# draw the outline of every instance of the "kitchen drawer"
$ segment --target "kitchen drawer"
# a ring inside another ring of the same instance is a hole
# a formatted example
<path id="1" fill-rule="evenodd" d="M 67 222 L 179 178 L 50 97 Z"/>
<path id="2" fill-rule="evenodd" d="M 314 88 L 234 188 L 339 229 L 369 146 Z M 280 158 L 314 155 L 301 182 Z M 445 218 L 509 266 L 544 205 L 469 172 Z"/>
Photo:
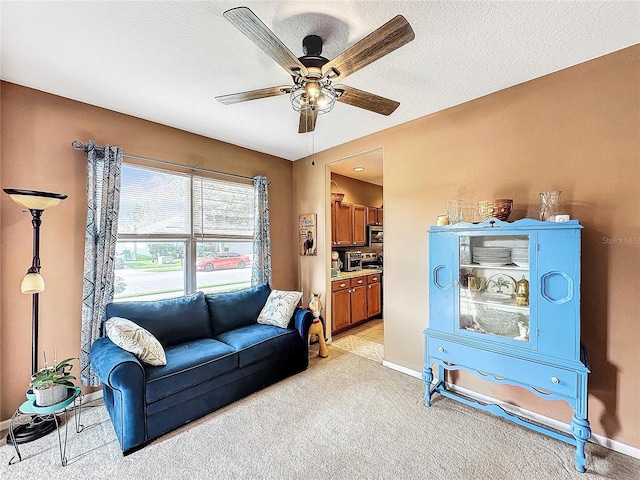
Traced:
<path id="1" fill-rule="evenodd" d="M 366 276 L 362 276 L 356 277 L 351 279 L 350 287 L 364 286 L 366 283 Z"/>
<path id="2" fill-rule="evenodd" d="M 344 279 L 346 280 L 338 281 L 332 281 L 332 290 L 333 292 L 343 290 L 350 288 L 350 279 Z"/>
<path id="3" fill-rule="evenodd" d="M 367 284 L 373 283 L 380 282 L 381 276 L 380 278 L 380 274 L 369 274 L 368 276 L 367 274 L 366 280 Z"/>
<path id="4" fill-rule="evenodd" d="M 461 366 L 489 375 L 495 376 L 497 380 L 505 379 L 526 386 L 533 387 L 542 393 L 550 392 L 567 397 L 576 398 L 577 394 L 578 378 L 577 372 L 518 358 L 473 347 L 433 337 L 427 337 L 427 350 L 430 361 L 439 360 Z"/>

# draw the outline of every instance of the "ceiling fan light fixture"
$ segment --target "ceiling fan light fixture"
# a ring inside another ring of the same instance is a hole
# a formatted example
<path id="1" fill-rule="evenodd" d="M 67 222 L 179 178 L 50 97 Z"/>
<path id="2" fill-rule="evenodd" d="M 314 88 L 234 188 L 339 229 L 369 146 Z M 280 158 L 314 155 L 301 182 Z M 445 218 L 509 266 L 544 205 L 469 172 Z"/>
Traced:
<path id="1" fill-rule="evenodd" d="M 307 98 L 313 100 L 317 100 L 321 93 L 321 87 L 317 80 L 311 80 L 311 79 L 306 82 L 305 86 L 305 90 Z"/>
<path id="2" fill-rule="evenodd" d="M 318 114 L 328 113 L 334 106 L 338 96 L 335 90 L 328 81 L 313 79 L 306 79 L 296 85 L 291 92 L 290 97 L 293 108 L 296 112 L 300 112 L 309 108 L 317 110 Z"/>

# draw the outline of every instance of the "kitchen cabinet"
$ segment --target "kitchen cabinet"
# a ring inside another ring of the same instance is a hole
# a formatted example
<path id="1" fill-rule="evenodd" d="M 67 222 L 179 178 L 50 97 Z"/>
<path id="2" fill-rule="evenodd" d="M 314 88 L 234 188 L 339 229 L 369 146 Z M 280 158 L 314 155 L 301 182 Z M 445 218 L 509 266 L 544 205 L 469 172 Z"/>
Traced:
<path id="1" fill-rule="evenodd" d="M 584 473 L 586 466 L 584 446 L 591 434 L 587 413 L 587 393 L 588 361 L 586 352 L 580 343 L 580 232 L 582 228 L 576 220 L 560 223 L 524 219 L 511 223 L 490 219 L 478 224 L 465 223 L 429 228 L 429 327 L 424 331 L 425 357 L 423 376 L 425 383 L 425 404 L 430 407 L 432 394 L 437 393 L 481 409 L 575 446 L 575 468 Z M 477 403 L 450 390 L 445 382 L 446 371 L 463 370 L 475 373 L 488 382 L 522 387 L 546 400 L 564 400 L 574 411 L 569 435 L 511 414 L 501 407 L 484 403 Z M 438 378 L 434 381 L 433 364 L 438 364 Z"/>
<path id="2" fill-rule="evenodd" d="M 352 245 L 353 239 L 353 206 L 350 204 L 334 201 L 332 204 L 332 245 L 337 246 L 348 246 Z"/>
<path id="3" fill-rule="evenodd" d="M 351 279 L 351 325 L 354 325 L 367 319 L 367 300 L 366 277 L 362 276 Z"/>
<path id="4" fill-rule="evenodd" d="M 381 283 L 379 274 L 371 274 L 366 276 L 367 290 L 367 318 L 372 318 L 381 314 Z"/>
<path id="5" fill-rule="evenodd" d="M 356 205 L 334 201 L 332 204 L 332 246 L 365 246 L 367 242 L 366 233 L 366 206 Z"/>
<path id="6" fill-rule="evenodd" d="M 366 229 L 366 207 L 359 205 L 353 205 L 353 223 L 352 221 L 353 229 L 353 245 L 358 246 L 366 246 L 367 242 Z"/>
<path id="7" fill-rule="evenodd" d="M 331 299 L 332 315 L 332 332 L 343 330 L 349 327 L 351 323 L 351 301 L 350 280 L 346 280 L 342 281 L 332 281 L 332 295 Z"/>
<path id="8" fill-rule="evenodd" d="M 367 214 L 367 225 L 383 225 L 383 209 L 384 208 L 380 207 L 366 206 Z"/>
<path id="9" fill-rule="evenodd" d="M 343 280 L 333 280 L 332 285 L 332 334 L 345 330 L 380 314 L 381 310 L 381 287 L 380 274 L 369 274 Z"/>

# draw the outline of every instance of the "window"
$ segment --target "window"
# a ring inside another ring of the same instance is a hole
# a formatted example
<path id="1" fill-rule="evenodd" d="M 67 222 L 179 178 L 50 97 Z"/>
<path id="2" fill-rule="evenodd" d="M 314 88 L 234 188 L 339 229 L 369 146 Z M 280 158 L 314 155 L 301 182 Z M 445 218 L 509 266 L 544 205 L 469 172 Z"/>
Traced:
<path id="1" fill-rule="evenodd" d="M 253 185 L 224 181 L 205 177 L 125 164 L 122 168 L 122 177 L 115 277 L 115 300 L 152 300 L 175 297 L 200 291 L 207 293 L 234 290 L 250 286 L 254 231 Z"/>

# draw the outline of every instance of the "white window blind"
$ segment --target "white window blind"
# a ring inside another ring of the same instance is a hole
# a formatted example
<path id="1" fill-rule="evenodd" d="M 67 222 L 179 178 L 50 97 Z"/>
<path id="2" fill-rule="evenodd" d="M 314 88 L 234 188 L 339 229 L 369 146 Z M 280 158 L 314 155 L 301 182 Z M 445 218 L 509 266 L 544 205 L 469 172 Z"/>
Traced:
<path id="1" fill-rule="evenodd" d="M 254 233 L 253 185 L 244 184 L 164 171 L 143 167 L 123 165 L 119 223 L 119 234 L 165 235 L 191 235 L 191 224 L 193 220 L 193 234 L 197 236 L 206 236 L 210 238 L 252 238 Z M 191 215 L 191 182 L 193 182 L 193 219 Z"/>
<path id="2" fill-rule="evenodd" d="M 191 201 L 190 176 L 177 173 L 169 173 L 153 169 L 127 165 L 122 166 L 122 177 L 118 234 L 127 234 L 165 235 L 169 234 L 182 235 L 191 235 Z"/>
<path id="3" fill-rule="evenodd" d="M 252 238 L 254 233 L 254 216 L 253 185 L 235 183 L 199 177 L 194 177 L 194 235 L 205 235 L 211 238 Z"/>

